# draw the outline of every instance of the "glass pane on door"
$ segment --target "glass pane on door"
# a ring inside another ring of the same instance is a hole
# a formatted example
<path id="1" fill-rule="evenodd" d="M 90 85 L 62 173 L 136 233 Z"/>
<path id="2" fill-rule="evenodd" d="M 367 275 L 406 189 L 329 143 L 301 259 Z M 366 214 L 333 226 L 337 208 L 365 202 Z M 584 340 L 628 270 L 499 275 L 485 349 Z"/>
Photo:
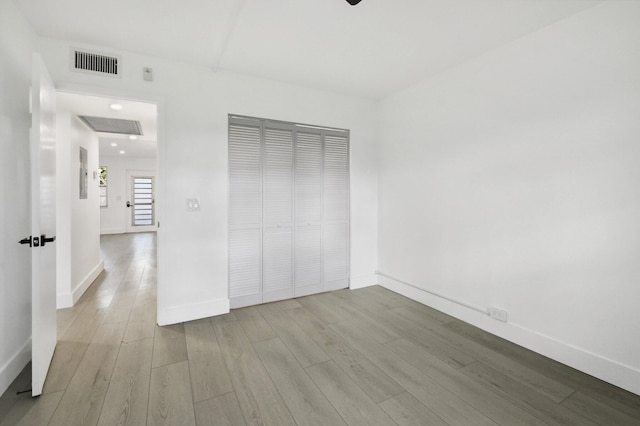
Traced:
<path id="1" fill-rule="evenodd" d="M 133 177 L 133 201 L 132 224 L 134 226 L 146 226 L 153 225 L 154 221 L 154 208 L 153 185 L 153 177 Z"/>

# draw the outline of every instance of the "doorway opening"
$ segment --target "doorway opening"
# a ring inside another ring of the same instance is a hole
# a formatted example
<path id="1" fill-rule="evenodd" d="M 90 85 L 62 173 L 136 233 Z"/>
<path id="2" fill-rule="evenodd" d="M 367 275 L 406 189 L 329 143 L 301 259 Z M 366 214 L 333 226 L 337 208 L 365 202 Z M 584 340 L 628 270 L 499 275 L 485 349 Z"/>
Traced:
<path id="1" fill-rule="evenodd" d="M 60 155 L 57 164 L 60 175 L 57 192 L 58 206 L 58 234 L 66 238 L 59 238 L 57 262 L 58 269 L 57 276 L 58 309 L 72 307 L 102 272 L 101 280 L 116 272 L 106 257 L 101 242 L 104 235 L 147 232 L 155 233 L 157 229 L 156 192 L 157 169 L 158 109 L 155 103 L 129 100 L 121 98 L 57 91 L 58 143 Z M 85 164 L 78 164 L 78 153 L 82 150 L 85 154 Z M 59 328 L 59 338 L 63 337 L 64 329 Z M 156 242 L 155 234 L 150 241 Z"/>
<path id="2" fill-rule="evenodd" d="M 156 196 L 155 191 L 157 176 L 157 105 L 153 103 L 128 100 L 119 98 L 59 92 L 59 103 L 86 124 L 98 138 L 97 165 L 93 164 L 99 172 L 99 199 L 100 235 L 136 232 L 154 232 L 157 228 Z M 133 178 L 148 178 L 153 182 L 133 182 Z"/>

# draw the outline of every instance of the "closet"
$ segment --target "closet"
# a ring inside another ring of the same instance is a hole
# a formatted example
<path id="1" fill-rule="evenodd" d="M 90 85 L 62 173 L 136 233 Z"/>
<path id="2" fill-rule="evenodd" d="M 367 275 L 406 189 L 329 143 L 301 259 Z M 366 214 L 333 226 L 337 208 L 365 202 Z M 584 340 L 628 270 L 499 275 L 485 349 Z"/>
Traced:
<path id="1" fill-rule="evenodd" d="M 345 130 L 229 115 L 229 227 L 228 231 L 229 275 L 229 290 L 231 307 L 235 308 L 344 288 L 349 285 L 349 132 Z"/>

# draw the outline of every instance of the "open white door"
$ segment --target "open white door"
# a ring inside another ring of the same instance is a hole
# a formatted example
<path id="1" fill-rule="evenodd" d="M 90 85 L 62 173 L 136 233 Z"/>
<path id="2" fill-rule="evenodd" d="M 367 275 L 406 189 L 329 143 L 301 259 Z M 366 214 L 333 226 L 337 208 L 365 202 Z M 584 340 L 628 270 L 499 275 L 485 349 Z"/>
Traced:
<path id="1" fill-rule="evenodd" d="M 41 394 L 57 341 L 56 316 L 56 246 L 55 242 L 56 220 L 56 122 L 55 89 L 39 54 L 33 54 L 32 90 L 31 167 L 32 256 L 32 395 L 37 396 Z"/>

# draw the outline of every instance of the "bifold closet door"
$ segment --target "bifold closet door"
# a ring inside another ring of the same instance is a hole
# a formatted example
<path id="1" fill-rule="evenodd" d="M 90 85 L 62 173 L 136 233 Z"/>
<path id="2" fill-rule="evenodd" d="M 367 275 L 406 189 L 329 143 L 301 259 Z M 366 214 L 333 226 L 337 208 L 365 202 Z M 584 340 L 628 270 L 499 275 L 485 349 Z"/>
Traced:
<path id="1" fill-rule="evenodd" d="M 294 297 L 293 286 L 293 140 L 293 126 L 289 125 L 266 122 L 264 132 L 263 161 L 263 294 L 262 302 L 267 302 Z"/>
<path id="2" fill-rule="evenodd" d="M 324 281 L 323 290 L 327 291 L 345 288 L 349 285 L 349 152 L 348 138 L 345 134 L 328 132 L 324 133 L 323 174 L 323 277 Z"/>
<path id="3" fill-rule="evenodd" d="M 262 279 L 262 164 L 261 123 L 257 120 L 234 119 L 229 125 L 229 230 L 228 243 L 229 295 L 232 308 L 262 303 L 261 283 Z"/>
<path id="4" fill-rule="evenodd" d="M 322 137 L 320 131 L 302 130 L 296 130 L 295 159 L 295 242 L 294 246 L 295 282 L 295 293 L 296 297 L 322 292 Z"/>
<path id="5" fill-rule="evenodd" d="M 234 116 L 229 119 L 229 291 L 231 308 L 235 308 L 349 287 L 349 132 Z"/>

